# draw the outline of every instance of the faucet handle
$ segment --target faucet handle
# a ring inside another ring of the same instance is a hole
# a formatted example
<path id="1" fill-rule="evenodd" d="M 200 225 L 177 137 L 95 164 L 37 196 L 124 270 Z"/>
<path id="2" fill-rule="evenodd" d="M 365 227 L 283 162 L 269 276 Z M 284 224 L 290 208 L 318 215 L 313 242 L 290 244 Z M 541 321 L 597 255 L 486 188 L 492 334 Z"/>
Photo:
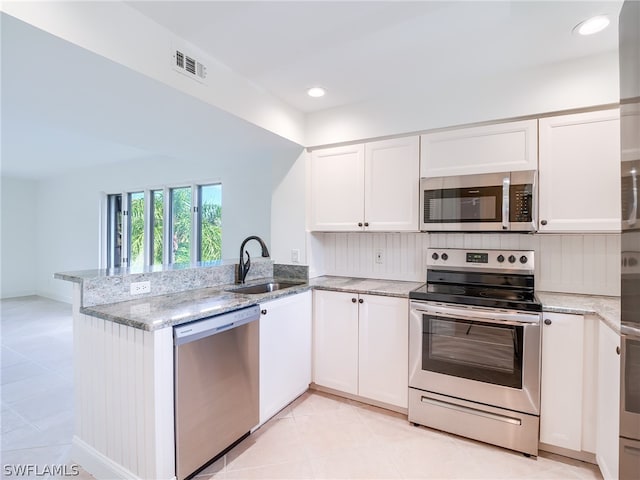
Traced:
<path id="1" fill-rule="evenodd" d="M 242 270 L 242 281 L 244 284 L 244 281 L 249 271 L 251 264 L 250 255 L 248 251 L 245 251 L 246 256 L 247 258 L 245 262 L 244 263 Z"/>

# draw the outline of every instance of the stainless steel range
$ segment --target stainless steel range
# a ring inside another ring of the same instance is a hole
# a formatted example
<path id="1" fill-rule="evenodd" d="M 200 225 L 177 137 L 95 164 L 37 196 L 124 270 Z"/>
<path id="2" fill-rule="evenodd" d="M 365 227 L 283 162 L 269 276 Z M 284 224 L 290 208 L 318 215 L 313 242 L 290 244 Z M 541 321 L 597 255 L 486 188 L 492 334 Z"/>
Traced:
<path id="1" fill-rule="evenodd" d="M 534 251 L 469 250 L 459 249 L 428 249 L 427 284 L 410 293 L 411 303 L 409 361 L 409 421 L 522 452 L 528 455 L 538 455 L 540 393 L 540 329 L 541 305 L 534 295 Z"/>

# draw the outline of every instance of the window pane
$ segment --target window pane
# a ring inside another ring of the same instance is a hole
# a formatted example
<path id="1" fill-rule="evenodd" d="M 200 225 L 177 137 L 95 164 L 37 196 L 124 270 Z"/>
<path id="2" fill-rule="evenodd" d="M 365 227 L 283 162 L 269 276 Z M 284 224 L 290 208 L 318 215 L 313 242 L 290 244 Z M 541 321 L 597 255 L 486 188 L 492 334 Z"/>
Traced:
<path id="1" fill-rule="evenodd" d="M 199 208 L 200 232 L 200 261 L 211 261 L 221 259 L 221 201 L 222 186 L 219 184 L 214 185 L 206 185 L 200 187 L 200 204 Z"/>
<path id="2" fill-rule="evenodd" d="M 111 268 L 120 267 L 121 263 L 122 243 L 122 195 L 108 195 L 107 200 L 107 268 Z"/>
<path id="3" fill-rule="evenodd" d="M 176 188 L 171 190 L 171 206 L 172 234 L 172 263 L 190 263 L 191 239 L 191 187 L 184 187 L 182 188 Z"/>
<path id="4" fill-rule="evenodd" d="M 164 224 L 164 194 L 163 190 L 152 191 L 152 211 L 150 216 L 152 223 L 151 233 L 152 237 L 151 247 L 152 251 L 150 256 L 151 260 L 151 264 L 163 264 L 163 256 L 164 234 L 163 230 Z"/>
<path id="5" fill-rule="evenodd" d="M 144 192 L 129 193 L 129 266 L 142 266 L 144 263 Z"/>

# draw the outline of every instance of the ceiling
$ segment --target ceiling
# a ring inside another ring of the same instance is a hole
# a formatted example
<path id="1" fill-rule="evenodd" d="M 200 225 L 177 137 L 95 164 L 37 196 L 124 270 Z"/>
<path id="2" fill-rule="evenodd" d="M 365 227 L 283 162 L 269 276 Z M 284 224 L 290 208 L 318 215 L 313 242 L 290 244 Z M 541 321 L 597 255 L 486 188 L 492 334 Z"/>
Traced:
<path id="1" fill-rule="evenodd" d="M 198 47 L 221 63 L 303 112 L 311 112 L 373 99 L 381 94 L 406 93 L 408 89 L 440 88 L 451 78 L 468 77 L 471 83 L 475 78 L 573 59 L 617 49 L 617 18 L 623 1 L 338 1 L 284 1 L 128 1 L 130 6 Z M 590 37 L 582 37 L 572 33 L 573 26 L 596 14 L 609 14 L 613 24 L 606 30 Z M 328 93 L 323 99 L 312 99 L 305 94 L 306 89 L 315 85 L 324 85 Z"/>
<path id="2" fill-rule="evenodd" d="M 622 1 L 516 2 L 402 2 L 360 1 L 356 2 L 134 1 L 125 3 L 198 47 L 219 62 L 309 116 L 324 109 L 375 101 L 379 97 L 405 96 L 426 89 L 440 89 L 452 79 L 475 82 L 486 77 L 617 49 L 617 18 Z M 69 169 L 161 157 L 177 158 L 208 158 L 212 155 L 247 155 L 296 147 L 291 142 L 127 68 L 2 13 L 2 174 L 35 178 L 59 174 Z M 613 26 L 596 36 L 579 38 L 570 31 L 578 23 L 592 15 L 609 13 Z M 323 85 L 329 93 L 321 99 L 310 99 L 304 92 L 311 85 Z"/>

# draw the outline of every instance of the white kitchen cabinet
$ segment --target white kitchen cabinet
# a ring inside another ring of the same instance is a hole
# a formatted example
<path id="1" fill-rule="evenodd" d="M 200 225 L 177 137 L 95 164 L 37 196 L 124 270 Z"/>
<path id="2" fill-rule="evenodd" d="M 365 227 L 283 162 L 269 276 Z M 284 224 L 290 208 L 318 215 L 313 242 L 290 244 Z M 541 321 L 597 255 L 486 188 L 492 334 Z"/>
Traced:
<path id="1" fill-rule="evenodd" d="M 597 414 L 597 435 L 596 458 L 602 474 L 605 480 L 618 479 L 619 435 L 620 382 L 620 358 L 619 354 L 620 342 L 620 336 L 605 324 L 600 321 L 598 340 L 598 383 Z"/>
<path id="2" fill-rule="evenodd" d="M 313 321 L 313 380 L 316 384 L 355 395 L 358 388 L 358 306 L 356 294 L 341 292 L 322 291 L 314 290 Z"/>
<path id="3" fill-rule="evenodd" d="M 318 150 L 311 152 L 310 169 L 310 230 L 315 231 L 353 231 L 362 229 L 364 220 L 364 144 Z"/>
<path id="4" fill-rule="evenodd" d="M 539 232 L 618 232 L 620 228 L 620 125 L 618 109 L 613 109 L 543 118 L 539 120 Z"/>
<path id="5" fill-rule="evenodd" d="M 314 294 L 314 384 L 407 409 L 408 375 L 408 303 L 406 299 L 381 296 L 317 290 Z"/>
<path id="6" fill-rule="evenodd" d="M 538 165 L 537 120 L 507 122 L 489 125 L 455 129 L 425 134 L 421 136 L 421 177 L 433 177 L 531 170 L 536 170 Z"/>
<path id="7" fill-rule="evenodd" d="M 311 382 L 312 312 L 312 293 L 307 292 L 291 295 L 260 304 L 261 311 L 260 324 L 260 425 L 266 421 L 306 390 Z"/>
<path id="8" fill-rule="evenodd" d="M 542 336 L 540 442 L 550 445 L 576 451 L 582 451 L 583 395 L 584 317 L 577 315 L 543 312 Z"/>
<path id="9" fill-rule="evenodd" d="M 408 404 L 408 302 L 404 299 L 389 297 L 369 295 L 359 295 L 363 303 L 359 304 L 359 387 L 358 391 L 359 395 L 382 402 L 406 408 Z"/>
<path id="10" fill-rule="evenodd" d="M 419 227 L 419 142 L 418 136 L 398 138 L 374 142 L 365 144 L 365 151 L 364 228 L 368 231 L 417 231 Z"/>
<path id="11" fill-rule="evenodd" d="M 310 162 L 310 217 L 309 228 L 313 231 L 418 231 L 419 185 L 419 137 L 404 137 L 356 145 L 312 151 Z"/>

